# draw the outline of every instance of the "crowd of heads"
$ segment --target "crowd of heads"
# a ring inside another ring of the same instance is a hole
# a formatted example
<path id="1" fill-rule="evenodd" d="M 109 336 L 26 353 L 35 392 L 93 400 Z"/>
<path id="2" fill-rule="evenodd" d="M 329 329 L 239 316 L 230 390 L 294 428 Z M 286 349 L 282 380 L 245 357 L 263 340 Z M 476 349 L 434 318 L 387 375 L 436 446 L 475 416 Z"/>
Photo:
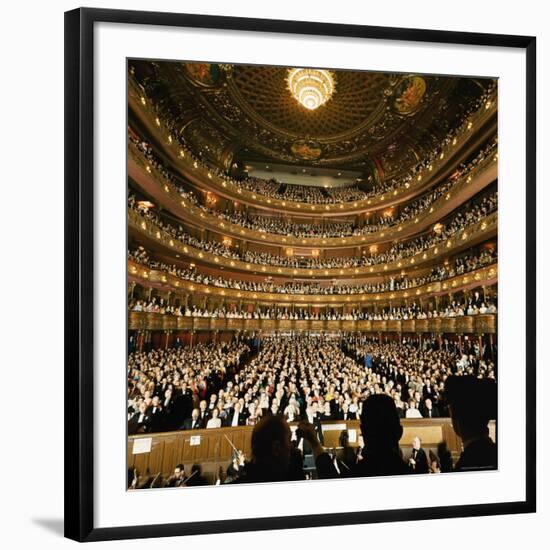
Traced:
<path id="1" fill-rule="evenodd" d="M 439 198 L 448 192 L 453 184 L 452 180 L 438 186 L 426 194 L 403 207 L 399 212 L 392 211 L 385 215 L 378 215 L 376 221 L 366 220 L 364 224 L 358 226 L 352 221 L 325 221 L 318 223 L 293 222 L 281 216 L 252 214 L 241 211 L 236 211 L 232 213 L 209 212 L 217 217 L 246 228 L 257 231 L 275 234 L 290 235 L 302 238 L 334 238 L 363 235 L 377 232 L 406 221 L 421 214 Z"/>
<path id="2" fill-rule="evenodd" d="M 130 299 L 128 305 L 129 311 L 198 318 L 288 320 L 312 320 L 329 321 L 352 320 L 391 321 L 432 319 L 482 315 L 498 313 L 495 302 L 491 299 L 477 299 L 472 297 L 467 300 L 452 300 L 449 304 L 433 309 L 415 304 L 398 307 L 379 307 L 376 311 L 353 308 L 346 309 L 330 307 L 316 308 L 276 306 L 270 307 L 240 308 L 233 306 L 220 306 L 209 308 L 202 308 L 196 305 L 172 305 L 162 298 L 153 297 L 149 299 Z"/>
<path id="3" fill-rule="evenodd" d="M 343 477 L 453 471 L 453 459 L 444 441 L 426 453 L 419 436 L 413 437 L 410 454 L 406 458 L 398 444 L 403 432 L 400 419 L 452 417 L 456 432 L 466 443 L 464 452 L 454 466 L 458 470 L 496 468 L 496 448 L 488 436 L 488 423 L 496 414 L 495 348 L 481 347 L 476 339 L 452 342 L 439 338 L 381 340 L 363 335 L 340 338 L 303 336 L 289 337 L 275 336 L 261 340 L 258 353 L 249 355 L 250 348 L 242 342 L 198 345 L 194 348 L 177 348 L 130 353 L 128 368 L 128 416 L 130 434 L 179 429 L 187 430 L 245 426 L 254 426 L 249 460 L 237 447 L 226 471 L 220 468 L 215 477 L 215 484 L 309 479 L 302 466 L 305 453 L 314 454 L 317 477 Z M 208 484 L 199 464 L 188 470 L 179 463 L 170 476 L 143 476 L 129 468 L 128 485 L 131 489 L 157 487 L 185 487 Z M 323 422 L 358 420 L 362 429 L 358 447 L 351 447 L 347 428 L 340 433 L 338 451 L 324 448 Z"/>
<path id="4" fill-rule="evenodd" d="M 217 475 L 217 482 L 281 481 L 307 478 L 302 459 L 309 452 L 315 457 L 316 476 L 322 478 L 450 471 L 454 464 L 443 442 L 436 452 L 424 452 L 420 438 L 415 436 L 408 458 L 398 446 L 403 430 L 400 419 L 452 417 L 453 428 L 464 443 L 464 451 L 454 468 L 496 467 L 496 450 L 488 436 L 488 421 L 496 416 L 497 349 L 491 338 L 474 336 L 381 334 L 295 335 L 233 335 L 195 342 L 193 333 L 170 334 L 170 347 L 161 348 L 130 333 L 127 372 L 127 418 L 129 435 L 246 426 L 253 426 L 250 458 L 237 449 L 227 470 Z M 371 266 L 395 262 L 426 251 L 487 217 L 497 209 L 497 193 L 489 188 L 442 219 L 438 227 L 367 254 L 335 258 L 283 255 L 240 249 L 193 235 L 177 221 L 129 195 L 128 206 L 172 239 L 216 256 L 264 265 L 326 269 Z M 331 220 L 318 223 L 293 222 L 278 216 L 215 209 L 157 155 L 150 143 L 130 132 L 130 141 L 158 174 L 184 198 L 208 215 L 260 232 L 305 237 L 328 238 L 370 234 L 418 217 L 489 158 L 496 158 L 496 141 L 488 143 L 461 163 L 449 178 L 412 201 L 359 222 Z M 190 317 L 295 320 L 398 320 L 448 318 L 497 313 L 496 301 L 478 290 L 464 293 L 462 299 L 448 297 L 400 306 L 352 308 L 243 306 L 224 300 L 202 308 L 175 295 L 165 299 L 150 292 L 146 299 L 138 286 L 137 296 L 128 301 L 130 311 Z M 167 129 L 183 157 L 187 157 L 230 187 L 285 201 L 315 204 L 334 204 L 359 201 L 412 186 L 455 144 L 460 133 L 472 125 L 472 115 L 487 108 L 491 88 L 455 119 L 447 136 L 405 176 L 380 183 L 371 176 L 366 183 L 335 188 L 297 185 L 247 176 L 237 178 L 212 164 L 206 153 L 188 148 L 175 118 L 153 102 L 147 102 L 157 110 L 157 125 Z M 415 277 L 404 275 L 386 277 L 376 283 L 306 282 L 245 281 L 202 273 L 194 267 L 181 267 L 151 258 L 142 247 L 128 253 L 129 260 L 197 284 L 247 291 L 307 295 L 347 295 L 398 291 L 454 277 L 495 262 L 497 250 L 489 247 L 459 255 Z M 199 463 L 189 468 L 179 463 L 168 477 L 159 473 L 146 479 L 132 468 L 128 472 L 128 487 L 185 487 L 208 484 Z M 341 451 L 331 456 L 323 446 L 323 423 L 359 420 L 362 437 L 358 448 L 350 448 L 347 429 L 340 434 Z"/>
<path id="5" fill-rule="evenodd" d="M 474 158 L 459 165 L 452 177 L 444 183 L 437 186 L 418 198 L 397 210 L 391 210 L 359 225 L 351 221 L 334 221 L 318 223 L 293 222 L 279 216 L 266 216 L 238 210 L 229 212 L 212 209 L 201 203 L 193 191 L 186 189 L 179 184 L 175 175 L 170 169 L 166 168 L 153 151 L 149 144 L 131 136 L 131 140 L 147 159 L 150 164 L 178 189 L 178 193 L 209 215 L 252 230 L 276 234 L 289 235 L 302 238 L 334 238 L 363 235 L 377 232 L 409 220 L 425 212 L 436 200 L 445 195 L 467 170 L 472 170 L 490 154 L 492 154 L 497 142 L 492 142 L 481 149 Z M 317 192 L 321 194 L 327 190 L 310 186 L 286 185 L 284 189 L 297 188 L 303 188 L 310 193 Z M 333 190 L 331 196 L 338 196 L 337 190 Z M 266 189 L 271 188 L 267 184 Z M 350 191 L 348 187 L 348 197 Z"/>
<path id="6" fill-rule="evenodd" d="M 471 375 L 480 378 L 495 378 L 495 364 L 474 338 L 461 344 L 429 338 L 381 342 L 377 339 L 351 336 L 340 339 L 325 337 L 292 337 L 274 336 L 261 339 L 257 355 L 250 355 L 250 347 L 245 342 L 198 344 L 193 347 L 177 347 L 130 353 L 128 361 L 128 419 L 130 433 L 252 425 L 265 415 L 281 415 L 290 422 L 306 419 L 313 424 L 330 420 L 359 419 L 363 401 L 370 395 L 384 393 L 392 398 L 400 416 L 410 418 L 449 416 L 442 395 L 446 378 L 452 374 Z"/>
<path id="7" fill-rule="evenodd" d="M 498 205 L 497 191 L 486 195 L 474 204 L 461 207 L 455 213 L 442 223 L 438 232 L 431 231 L 411 239 L 397 242 L 385 251 L 373 253 L 369 256 L 365 255 L 346 258 L 330 258 L 312 259 L 307 267 L 324 268 L 369 266 L 401 260 L 419 253 L 446 240 L 454 234 L 481 220 L 496 210 Z M 134 210 L 169 235 L 183 243 L 219 256 L 255 263 L 292 267 L 296 264 L 289 257 L 262 252 L 249 251 L 242 253 L 225 245 L 221 242 L 202 239 L 189 234 L 181 225 L 177 226 L 172 222 L 166 219 L 150 208 L 140 207 L 134 196 L 130 195 L 128 201 L 129 208 Z"/>
<path id="8" fill-rule="evenodd" d="M 371 178 L 368 190 L 364 191 L 354 186 L 329 190 L 306 186 L 287 185 L 251 176 L 236 178 L 230 176 L 228 172 L 212 164 L 200 150 L 195 152 L 186 142 L 184 136 L 178 130 L 177 119 L 173 117 L 171 111 L 165 111 L 163 106 L 157 106 L 154 101 L 148 101 L 157 112 L 157 116 L 162 120 L 161 125 L 167 129 L 172 139 L 176 140 L 183 154 L 196 163 L 200 163 L 204 167 L 228 184 L 238 189 L 245 189 L 272 198 L 304 202 L 314 204 L 324 204 L 339 203 L 345 201 L 354 201 L 375 196 L 409 186 L 416 177 L 438 160 L 447 149 L 455 144 L 458 136 L 471 128 L 472 118 L 476 114 L 485 112 L 488 100 L 492 97 L 495 87 L 491 86 L 460 113 L 444 138 L 429 152 L 405 175 L 395 179 L 391 179 L 381 182 Z M 471 161 L 465 161 L 464 166 Z"/>
<path id="9" fill-rule="evenodd" d="M 343 284 L 336 280 L 323 283 L 319 282 L 293 281 L 278 283 L 271 281 L 250 281 L 233 279 L 229 277 L 215 276 L 201 273 L 194 267 L 183 268 L 161 261 L 152 260 L 143 248 L 138 248 L 128 253 L 128 258 L 135 262 L 145 265 L 151 269 L 157 270 L 184 280 L 194 282 L 199 284 L 244 291 L 299 295 L 349 295 L 388 292 L 410 289 L 466 273 L 490 264 L 496 261 L 497 257 L 496 249 L 484 249 L 478 254 L 468 254 L 461 256 L 450 262 L 432 268 L 430 272 L 422 276 L 410 277 L 406 275 L 390 276 L 383 281 L 372 283 Z"/>

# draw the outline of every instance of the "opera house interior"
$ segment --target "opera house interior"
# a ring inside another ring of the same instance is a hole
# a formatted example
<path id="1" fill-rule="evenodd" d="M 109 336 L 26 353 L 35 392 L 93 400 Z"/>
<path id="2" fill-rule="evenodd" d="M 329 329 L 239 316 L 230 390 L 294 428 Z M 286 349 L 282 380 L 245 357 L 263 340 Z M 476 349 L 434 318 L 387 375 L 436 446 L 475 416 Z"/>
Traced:
<path id="1" fill-rule="evenodd" d="M 128 489 L 136 489 L 406 474 L 433 474 L 497 468 L 496 422 L 498 269 L 497 120 L 497 80 L 481 78 L 250 65 L 128 60 L 127 255 L 128 343 L 127 447 Z"/>

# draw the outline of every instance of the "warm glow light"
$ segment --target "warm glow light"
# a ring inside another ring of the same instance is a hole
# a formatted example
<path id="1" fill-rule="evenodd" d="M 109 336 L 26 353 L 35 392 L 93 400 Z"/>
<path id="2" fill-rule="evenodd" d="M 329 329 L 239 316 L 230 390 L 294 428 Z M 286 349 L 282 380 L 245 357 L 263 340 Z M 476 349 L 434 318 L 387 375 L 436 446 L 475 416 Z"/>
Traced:
<path id="1" fill-rule="evenodd" d="M 327 102 L 332 97 L 335 86 L 334 76 L 327 70 L 299 68 L 294 68 L 288 70 L 287 85 L 294 98 L 303 106 L 309 110 L 314 110 Z"/>

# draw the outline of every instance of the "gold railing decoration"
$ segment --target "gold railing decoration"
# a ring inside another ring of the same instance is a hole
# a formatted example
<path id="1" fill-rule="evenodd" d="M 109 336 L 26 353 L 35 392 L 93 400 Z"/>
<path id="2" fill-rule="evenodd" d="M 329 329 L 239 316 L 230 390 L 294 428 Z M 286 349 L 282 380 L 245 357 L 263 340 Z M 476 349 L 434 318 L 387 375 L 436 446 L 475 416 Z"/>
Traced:
<path id="1" fill-rule="evenodd" d="M 129 280 L 149 287 L 153 283 L 161 283 L 162 287 L 168 286 L 172 292 L 217 297 L 226 301 L 250 301 L 264 303 L 274 303 L 318 306 L 319 305 L 342 306 L 359 305 L 371 302 L 375 302 L 379 304 L 390 303 L 398 303 L 411 298 L 423 298 L 448 292 L 449 288 L 454 293 L 474 285 L 491 285 L 497 283 L 498 264 L 495 263 L 463 275 L 459 275 L 442 281 L 428 283 L 402 290 L 353 294 L 290 294 L 240 290 L 213 286 L 185 280 L 161 271 L 151 269 L 128 260 L 128 268 Z"/>
<path id="2" fill-rule="evenodd" d="M 315 204 L 296 202 L 284 199 L 277 199 L 264 196 L 256 192 L 245 189 L 215 174 L 210 168 L 199 162 L 179 145 L 168 129 L 159 118 L 150 100 L 143 95 L 143 89 L 139 87 L 135 80 L 130 79 L 128 89 L 130 102 L 154 134 L 157 140 L 166 147 L 166 151 L 170 156 L 181 173 L 191 179 L 205 184 L 210 188 L 232 199 L 266 208 L 278 208 L 298 214 L 327 212 L 346 213 L 360 212 L 373 206 L 382 207 L 399 201 L 401 197 L 415 194 L 420 189 L 429 187 L 429 182 L 437 177 L 439 171 L 469 140 L 476 129 L 481 127 L 495 115 L 497 108 L 496 93 L 487 98 L 486 104 L 471 115 L 455 137 L 441 152 L 439 157 L 416 177 L 393 190 L 362 200 L 336 204 Z"/>
<path id="3" fill-rule="evenodd" d="M 385 333 L 478 334 L 496 334 L 497 314 L 479 314 L 474 316 L 413 320 L 322 320 L 287 320 L 206 318 L 164 315 L 156 313 L 135 312 L 131 311 L 128 315 L 128 329 L 133 330 L 207 331 L 307 331 L 340 332 Z"/>
<path id="4" fill-rule="evenodd" d="M 436 259 L 442 259 L 463 248 L 480 238 L 490 238 L 496 234 L 498 223 L 498 212 L 494 212 L 482 220 L 466 227 L 463 231 L 459 231 L 448 239 L 410 257 L 386 263 L 369 266 L 341 268 L 297 268 L 277 266 L 268 264 L 258 264 L 221 256 L 204 251 L 182 242 L 172 237 L 151 221 L 145 219 L 133 210 L 128 209 L 128 223 L 129 229 L 156 241 L 167 248 L 184 255 L 188 258 L 224 267 L 230 270 L 235 269 L 252 272 L 261 271 L 267 275 L 276 275 L 308 277 L 341 277 L 359 275 L 380 275 L 402 270 L 414 265 L 418 266 Z"/>
<path id="5" fill-rule="evenodd" d="M 181 197 L 175 186 L 154 169 L 134 145 L 129 144 L 129 159 L 147 173 L 147 177 L 157 186 L 157 191 L 162 191 L 156 195 L 161 198 L 161 204 L 165 206 L 171 202 L 174 213 L 194 224 L 222 234 L 229 235 L 234 238 L 240 238 L 262 243 L 267 242 L 274 245 L 287 246 L 351 247 L 387 241 L 400 237 L 424 228 L 424 221 L 440 208 L 444 208 L 451 198 L 458 195 L 464 190 L 471 186 L 474 179 L 480 176 L 490 169 L 494 169 L 496 178 L 496 165 L 491 155 L 476 167 L 472 172 L 465 174 L 455 182 L 449 191 L 441 196 L 417 216 L 398 224 L 383 228 L 378 231 L 361 235 L 350 235 L 342 237 L 301 237 L 261 231 L 247 228 L 205 211 L 187 199 Z"/>

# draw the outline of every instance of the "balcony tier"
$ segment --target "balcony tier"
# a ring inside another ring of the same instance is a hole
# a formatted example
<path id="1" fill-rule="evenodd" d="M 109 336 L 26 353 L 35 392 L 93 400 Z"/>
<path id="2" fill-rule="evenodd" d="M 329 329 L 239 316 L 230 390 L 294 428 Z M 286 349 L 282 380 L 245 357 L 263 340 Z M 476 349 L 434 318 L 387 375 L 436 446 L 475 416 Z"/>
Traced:
<path id="1" fill-rule="evenodd" d="M 457 292 L 479 286 L 488 286 L 498 283 L 498 267 L 496 263 L 465 274 L 456 276 L 442 281 L 429 283 L 404 290 L 354 294 L 336 294 L 332 295 L 318 294 L 292 294 L 242 290 L 207 285 L 179 278 L 161 271 L 150 269 L 129 260 L 128 265 L 128 278 L 129 282 L 176 292 L 230 299 L 272 304 L 287 304 L 323 306 L 341 306 L 353 304 L 365 305 L 374 303 L 382 305 L 390 304 L 395 305 L 411 298 L 423 299 L 433 296 Z"/>
<path id="2" fill-rule="evenodd" d="M 174 185 L 157 172 L 137 150 L 132 144 L 129 148 L 128 167 L 128 174 L 148 195 L 177 217 L 199 227 L 236 239 L 287 247 L 346 248 L 390 241 L 399 238 L 405 238 L 426 229 L 440 220 L 498 178 L 496 156 L 492 155 L 479 165 L 471 173 L 463 175 L 448 191 L 415 217 L 372 233 L 341 237 L 301 237 L 250 229 L 221 218 L 212 213 L 208 213 L 188 200 L 181 197 Z M 323 212 L 319 210 L 319 216 L 323 216 Z"/>
<path id="3" fill-rule="evenodd" d="M 171 255 L 178 253 L 185 256 L 192 261 L 222 267 L 227 271 L 240 271 L 277 276 L 315 278 L 326 278 L 364 276 L 389 274 L 413 266 L 429 265 L 442 260 L 446 257 L 459 251 L 495 236 L 497 232 L 498 220 L 498 212 L 494 212 L 484 219 L 469 226 L 464 230 L 458 232 L 447 240 L 409 257 L 391 262 L 369 266 L 341 268 L 295 268 L 247 262 L 241 260 L 228 258 L 203 251 L 190 245 L 185 244 L 169 235 L 152 222 L 145 219 L 130 208 L 128 212 L 128 225 L 129 231 L 135 233 L 146 246 L 155 248 L 160 246 L 170 251 Z"/>
<path id="4" fill-rule="evenodd" d="M 128 317 L 128 329 L 133 330 L 235 331 L 313 331 L 336 332 L 389 333 L 400 333 L 461 334 L 496 334 L 497 314 L 488 314 L 472 316 L 415 320 L 356 320 L 339 320 L 335 321 L 311 320 L 283 320 L 210 318 L 174 316 L 155 313 L 129 312 Z"/>
<path id="5" fill-rule="evenodd" d="M 433 162 L 430 170 L 426 169 L 419 179 L 415 178 L 394 190 L 364 200 L 329 205 L 304 203 L 272 198 L 244 189 L 217 175 L 182 149 L 160 120 L 151 104 L 133 79 L 129 79 L 128 95 L 129 107 L 148 131 L 164 148 L 164 152 L 181 175 L 197 186 L 209 188 L 228 199 L 238 201 L 262 209 L 300 215 L 314 215 L 321 213 L 336 215 L 360 213 L 373 208 L 386 208 L 410 199 L 420 194 L 439 180 L 480 144 L 496 132 L 497 101 L 490 97 L 489 108 L 482 108 L 471 116 L 468 124 L 464 126 L 454 140 L 442 152 L 442 156 Z M 478 133 L 476 140 L 471 138 Z"/>

